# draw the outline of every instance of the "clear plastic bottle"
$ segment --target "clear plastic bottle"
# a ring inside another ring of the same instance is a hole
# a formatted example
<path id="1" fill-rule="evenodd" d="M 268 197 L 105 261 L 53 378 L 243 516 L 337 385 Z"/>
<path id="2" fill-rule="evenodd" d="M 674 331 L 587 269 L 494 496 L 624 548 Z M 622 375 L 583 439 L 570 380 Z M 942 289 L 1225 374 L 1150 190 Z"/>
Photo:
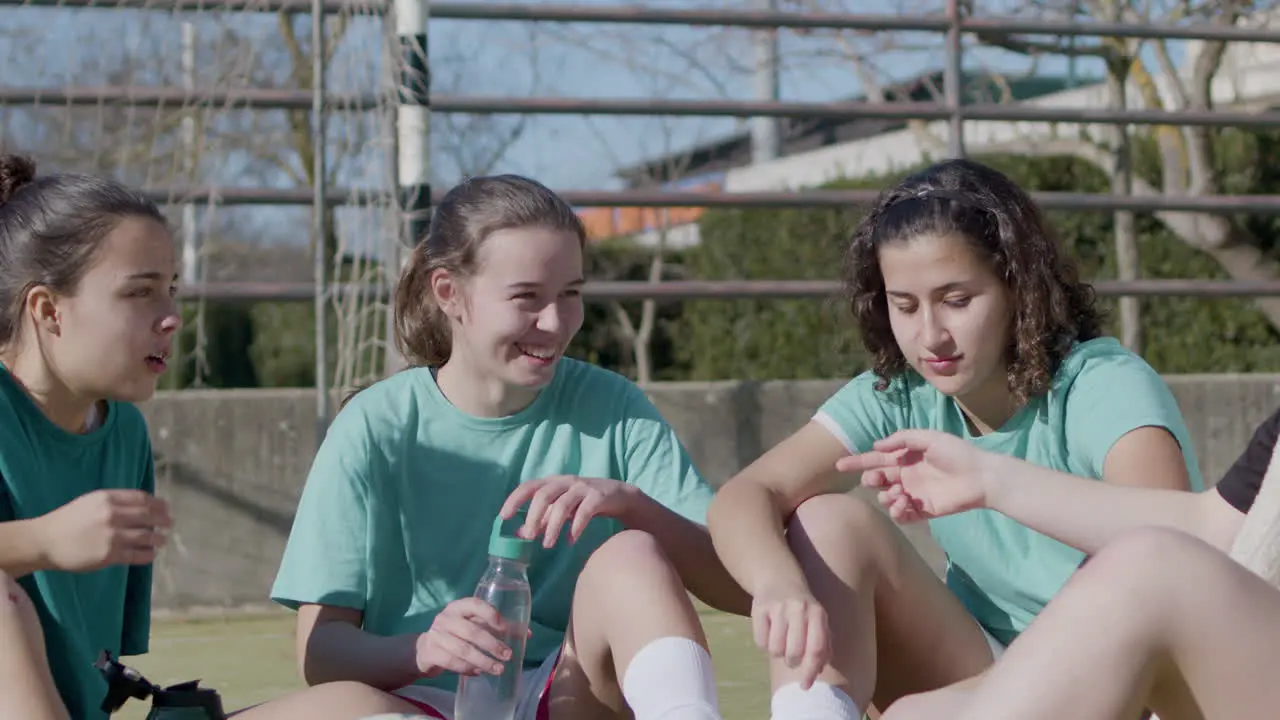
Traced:
<path id="1" fill-rule="evenodd" d="M 513 720 L 521 689 L 520 685 L 532 602 L 527 569 L 533 546 L 533 542 L 502 535 L 503 520 L 499 517 L 494 521 L 489 544 L 489 565 L 476 587 L 475 596 L 493 606 L 506 621 L 508 633 L 498 639 L 511 649 L 511 656 L 500 675 L 485 674 L 460 677 L 454 709 L 455 720 Z"/>

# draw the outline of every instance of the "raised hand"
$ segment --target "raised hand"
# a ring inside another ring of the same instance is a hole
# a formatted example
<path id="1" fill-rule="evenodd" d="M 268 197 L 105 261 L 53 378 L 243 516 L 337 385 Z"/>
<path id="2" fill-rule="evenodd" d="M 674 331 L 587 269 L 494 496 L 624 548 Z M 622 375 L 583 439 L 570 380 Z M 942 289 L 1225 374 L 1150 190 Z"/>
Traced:
<path id="1" fill-rule="evenodd" d="M 166 501 L 142 490 L 118 489 L 105 489 L 91 492 L 77 498 L 40 518 L 41 545 L 51 567 L 68 572 L 87 572 L 113 565 L 145 565 L 154 561 L 160 548 L 167 542 L 166 532 L 173 526 Z"/>
<path id="2" fill-rule="evenodd" d="M 904 430 L 874 443 L 870 452 L 847 456 L 837 461 L 836 468 L 842 472 L 862 472 L 862 485 L 879 490 L 878 500 L 896 522 L 907 523 L 958 513 L 985 505 L 988 481 L 994 471 L 997 457 L 954 435 L 930 430 Z"/>
<path id="3" fill-rule="evenodd" d="M 571 541 L 578 540 L 591 519 L 597 516 L 618 517 L 626 511 L 639 492 L 636 488 L 616 480 L 560 475 L 521 483 L 506 500 L 500 512 L 503 519 L 510 519 L 527 501 L 529 505 L 525 521 L 518 533 L 521 538 L 532 541 L 542 534 L 544 547 L 549 548 L 554 545 L 568 521 Z"/>

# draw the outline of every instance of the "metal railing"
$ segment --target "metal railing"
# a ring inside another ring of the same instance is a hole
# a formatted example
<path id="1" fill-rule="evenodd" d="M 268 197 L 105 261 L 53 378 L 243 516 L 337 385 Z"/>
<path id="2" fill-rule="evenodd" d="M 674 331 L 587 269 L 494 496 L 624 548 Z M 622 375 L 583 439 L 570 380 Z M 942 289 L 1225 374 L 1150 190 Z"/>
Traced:
<path id="1" fill-rule="evenodd" d="M 1190 126 L 1280 127 L 1280 112 L 1072 109 L 1000 104 L 962 104 L 958 95 L 962 46 L 947 42 L 943 102 L 855 102 L 813 103 L 719 100 L 615 99 L 532 97 L 429 96 L 431 113 L 651 115 L 913 119 L 949 121 L 951 155 L 964 155 L 963 122 L 967 120 Z M 958 0 L 947 0 L 945 13 L 921 16 L 730 9 L 688 9 L 627 6 L 492 2 L 473 0 L 429 3 L 430 16 L 437 19 L 692 25 L 750 28 L 817 28 L 865 31 L 929 31 L 948 34 L 973 33 L 1140 38 L 1161 38 L 1280 43 L 1280 32 L 1271 29 L 1218 25 L 1167 25 L 1002 18 L 963 17 Z M 124 87 L 0 88 L 0 104 L 162 106 L 198 102 L 267 109 L 373 108 L 376 98 L 326 95 L 322 86 L 312 90 Z M 564 198 L 579 207 L 840 207 L 871 202 L 874 192 L 826 190 L 736 193 L 624 190 L 616 191 L 563 191 Z M 1280 198 L 1269 196 L 1190 196 L 1035 193 L 1036 199 L 1047 209 L 1102 212 L 1131 211 L 1240 212 L 1280 214 Z M 339 189 L 150 187 L 146 191 L 157 200 L 227 204 L 331 206 L 367 200 L 367 192 Z M 199 10 L 342 13 L 357 6 L 362 13 L 386 11 L 391 2 L 327 0 L 116 0 L 112 6 L 170 11 Z M 1221 295 L 1211 281 L 1187 280 L 1176 284 L 1099 284 L 1100 294 L 1138 294 Z M 739 297 L 752 286 L 767 294 L 772 281 L 752 281 L 733 285 L 705 284 L 696 297 Z M 627 297 L 658 296 L 672 300 L 691 285 L 638 282 Z M 0 6 L 104 7 L 96 0 L 0 0 Z M 289 300 L 296 292 L 276 283 L 253 284 L 254 300 Z M 1280 283 L 1237 284 L 1242 295 L 1280 295 Z"/>
<path id="2" fill-rule="evenodd" d="M 1122 125 L 1280 127 L 1280 113 L 1196 110 L 1172 112 L 1153 110 L 1068 109 L 999 104 L 965 104 L 961 101 L 963 33 L 1184 39 L 1280 43 L 1280 31 L 1215 24 L 1190 26 L 965 17 L 959 0 L 947 0 L 945 13 L 918 17 L 862 14 L 733 9 L 676 9 L 643 6 L 411 0 L 348 3 L 341 0 L 114 0 L 111 7 L 172 11 L 310 12 L 314 38 L 324 38 L 323 17 L 331 13 L 393 11 L 412 26 L 396 28 L 405 71 L 400 73 L 401 158 L 421 151 L 421 137 L 405 137 L 406 128 L 424 126 L 429 113 L 652 115 L 759 117 L 858 118 L 946 121 L 948 154 L 963 157 L 965 120 Z M 796 28 L 866 31 L 926 31 L 944 34 L 943 99 L 938 103 L 807 103 L 763 101 L 450 96 L 430 95 L 425 56 L 427 13 L 436 19 L 718 26 L 761 29 Z M 161 202 L 275 205 L 311 205 L 314 237 L 325 237 L 327 208 L 368 196 L 358 190 L 328 188 L 325 183 L 325 111 L 340 105 L 344 111 L 375 108 L 374 97 L 328 95 L 322 81 L 309 90 L 152 87 L 5 88 L 0 78 L 0 104 L 83 106 L 87 105 L 178 106 L 196 102 L 247 108 L 308 110 L 312 113 L 313 185 L 310 189 L 151 187 L 146 192 Z M 681 207 L 839 207 L 870 202 L 875 192 L 819 190 L 796 192 L 709 193 L 626 190 L 614 192 L 564 191 L 564 198 L 577 206 Z M 215 300 L 312 301 L 316 306 L 317 424 L 322 437 L 329 417 L 326 377 L 325 305 L 328 297 L 373 291 L 362 286 L 327 285 L 324 253 L 316 253 L 313 283 L 216 283 L 185 286 L 181 295 Z M 730 281 L 591 282 L 585 292 L 593 300 L 653 298 L 664 302 L 694 299 L 831 297 L 840 291 L 835 281 Z M 1035 197 L 1047 209 L 1107 212 L 1121 211 L 1242 212 L 1280 214 L 1280 198 L 1263 196 L 1137 196 L 1039 192 Z M 1144 296 L 1165 295 L 1212 297 L 1280 296 L 1280 281 L 1146 280 L 1095 282 L 1098 295 Z M 404 233 L 413 238 L 435 193 L 426 185 L 425 174 L 401 170 L 398 203 L 406 218 Z M 0 6 L 104 7 L 96 0 L 0 0 Z M 312 43 L 312 71 L 319 80 L 325 73 L 323 41 Z"/>
<path id="3" fill-rule="evenodd" d="M 832 280 L 755 280 L 673 281 L 654 283 L 639 281 L 588 281 L 584 287 L 584 297 L 590 301 L 606 301 L 654 299 L 661 302 L 676 302 L 700 299 L 793 299 L 838 297 L 842 292 L 840 282 Z M 1235 281 L 1188 279 L 1153 279 L 1132 281 L 1097 281 L 1090 283 L 1099 297 L 1133 297 L 1192 296 L 1211 298 L 1226 298 L 1280 296 L 1280 281 Z M 179 297 L 185 299 L 201 298 L 217 301 L 256 301 L 266 297 L 279 302 L 310 302 L 316 294 L 315 285 L 310 283 L 256 282 L 214 282 L 180 287 Z M 326 290 L 337 295 L 363 293 L 367 298 L 382 301 L 390 300 L 387 289 L 353 284 L 336 284 Z"/>

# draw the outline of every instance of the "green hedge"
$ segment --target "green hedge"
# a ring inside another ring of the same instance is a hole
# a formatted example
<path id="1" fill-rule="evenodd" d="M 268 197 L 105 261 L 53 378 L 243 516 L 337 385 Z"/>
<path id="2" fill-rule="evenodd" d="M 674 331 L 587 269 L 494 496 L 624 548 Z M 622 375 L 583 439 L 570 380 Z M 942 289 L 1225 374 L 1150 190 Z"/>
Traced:
<path id="1" fill-rule="evenodd" d="M 662 305 L 652 344 L 655 379 L 779 379 L 848 377 L 866 368 L 866 360 L 843 305 L 834 300 L 707 300 Z M 699 247 L 669 254 L 667 278 L 732 279 L 836 279 L 848 233 L 859 216 L 855 210 L 758 210 L 714 209 L 702 216 Z M 1147 358 L 1162 373 L 1280 371 L 1280 335 L 1247 299 L 1153 298 L 1142 301 Z M 215 387 L 305 386 L 313 383 L 314 344 L 312 307 L 305 303 L 221 303 L 208 306 L 205 385 Z M 1224 193 L 1280 193 L 1280 132 L 1221 131 L 1216 140 Z M 1107 180 L 1096 167 L 1073 158 L 1055 157 L 988 156 L 978 158 L 1002 170 L 1029 190 L 1107 192 Z M 1186 246 L 1148 214 L 1137 217 L 1144 277 L 1153 278 L 1226 278 L 1213 259 Z M 1051 213 L 1051 221 L 1070 250 L 1078 256 L 1087 279 L 1115 277 L 1111 215 L 1099 213 Z M 620 333 L 613 306 L 589 302 L 583 329 L 569 353 L 634 376 L 632 351 Z M 646 280 L 649 253 L 625 243 L 608 243 L 592 248 L 587 274 L 594 279 Z M 1241 217 L 1241 223 L 1263 240 L 1267 252 L 1280 250 L 1280 216 Z M 1139 141 L 1137 169 L 1151 183 L 1159 180 L 1158 154 L 1150 143 Z M 879 189 L 915 168 L 889 176 L 840 180 L 827 187 Z M 188 324 L 182 347 L 194 347 L 194 327 Z M 175 380 L 189 385 L 190 369 L 186 362 Z M 623 304 L 633 318 L 639 319 L 640 302 Z"/>
<path id="2" fill-rule="evenodd" d="M 866 368 L 866 359 L 844 308 L 827 300 L 745 301 L 727 302 L 701 301 L 687 303 L 678 326 L 679 354 L 694 379 L 848 377 Z M 707 279 L 838 279 L 841 255 L 858 212 L 822 209 L 789 211 L 719 209 L 707 212 L 701 220 L 701 245 L 687 254 L 686 265 L 693 275 Z M 1151 298 L 1142 302 L 1147 358 L 1160 372 L 1280 371 L 1280 336 L 1249 300 L 1235 299 Z M 1280 142 L 1274 134 L 1224 133 L 1219 140 L 1227 192 L 1262 193 L 1280 190 Z M 1095 166 L 1073 158 L 995 155 L 977 158 L 1005 172 L 1028 190 L 1107 192 L 1107 179 Z M 1213 259 L 1180 241 L 1148 214 L 1137 218 L 1144 278 L 1226 278 Z M 1103 279 L 1115 278 L 1112 217 L 1104 213 L 1050 213 L 1051 222 L 1068 248 L 1080 259 L 1084 278 Z M 917 168 L 890 176 L 837 181 L 826 186 L 834 188 L 881 188 Z M 1274 245 L 1280 218 L 1250 217 L 1243 220 L 1251 230 Z M 1139 172 L 1153 181 L 1158 180 L 1154 148 L 1141 146 Z M 1109 312 L 1109 331 L 1118 333 L 1116 313 Z M 1116 301 L 1106 298 L 1101 305 L 1113 312 Z"/>

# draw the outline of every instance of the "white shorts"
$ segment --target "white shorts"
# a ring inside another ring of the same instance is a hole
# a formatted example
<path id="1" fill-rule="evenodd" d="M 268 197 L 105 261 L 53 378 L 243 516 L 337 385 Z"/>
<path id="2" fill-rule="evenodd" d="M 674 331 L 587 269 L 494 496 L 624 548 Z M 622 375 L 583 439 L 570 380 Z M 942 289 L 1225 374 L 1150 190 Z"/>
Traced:
<path id="1" fill-rule="evenodd" d="M 992 652 L 993 660 L 999 660 L 1007 647 L 1003 644 L 986 630 L 980 623 L 979 627 Z"/>
<path id="2" fill-rule="evenodd" d="M 550 684 L 560 656 L 558 649 L 545 659 L 537 668 L 525 670 L 521 677 L 520 690 L 514 720 L 548 720 L 549 716 L 544 703 L 549 699 Z M 454 706 L 456 694 L 451 691 L 424 685 L 410 685 L 397 690 L 393 693 L 417 706 L 426 717 L 454 720 Z"/>

